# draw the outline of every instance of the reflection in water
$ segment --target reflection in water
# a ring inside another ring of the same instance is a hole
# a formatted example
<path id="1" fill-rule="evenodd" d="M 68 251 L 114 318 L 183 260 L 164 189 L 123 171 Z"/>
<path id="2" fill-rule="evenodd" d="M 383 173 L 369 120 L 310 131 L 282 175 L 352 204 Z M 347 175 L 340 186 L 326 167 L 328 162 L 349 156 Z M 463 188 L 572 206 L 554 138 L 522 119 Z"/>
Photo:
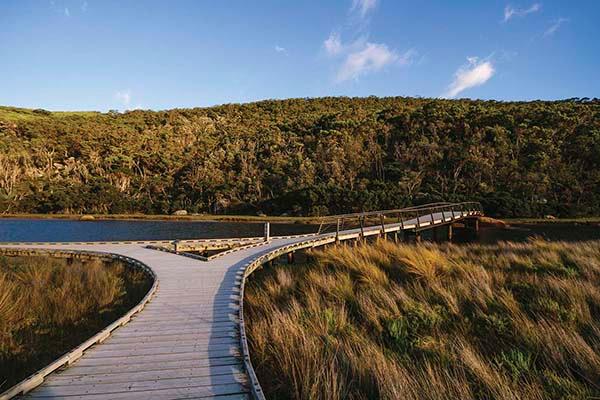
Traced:
<path id="1" fill-rule="evenodd" d="M 14 241 L 97 241 L 138 240 L 162 240 L 185 239 L 242 237 L 263 236 L 263 223 L 196 221 L 151 221 L 129 220 L 105 220 L 87 221 L 48 219 L 0 219 L 0 242 Z M 600 240 L 600 223 L 564 223 L 546 223 L 514 224 L 507 228 L 482 225 L 478 242 L 484 243 L 495 243 L 499 241 L 524 241 L 531 237 L 539 236 L 549 240 L 579 241 L 588 240 Z M 315 225 L 287 223 L 283 224 L 271 224 L 271 232 L 272 236 L 293 234 L 314 233 L 317 229 Z M 432 231 L 423 231 L 423 240 L 432 240 Z M 443 240 L 446 233 L 438 232 L 438 240 Z M 460 238 L 454 237 L 455 241 L 460 242 Z"/>
<path id="2" fill-rule="evenodd" d="M 524 223 L 512 224 L 506 228 L 487 226 L 482 226 L 480 233 L 479 242 L 484 243 L 496 243 L 499 241 L 510 241 L 521 242 L 536 236 L 552 241 L 567 241 L 571 242 L 575 241 L 600 240 L 600 224 L 596 223 L 565 223 L 556 222 L 552 223 Z"/>
<path id="3" fill-rule="evenodd" d="M 0 219 L 0 242 L 13 241 L 51 241 L 56 242 L 79 241 L 155 240 L 218 238 L 263 236 L 263 224 L 257 223 L 194 221 L 171 221 L 103 220 L 89 221 L 46 219 Z M 281 235 L 311 233 L 316 231 L 317 227 L 305 224 L 289 224 L 271 224 L 271 236 Z"/>

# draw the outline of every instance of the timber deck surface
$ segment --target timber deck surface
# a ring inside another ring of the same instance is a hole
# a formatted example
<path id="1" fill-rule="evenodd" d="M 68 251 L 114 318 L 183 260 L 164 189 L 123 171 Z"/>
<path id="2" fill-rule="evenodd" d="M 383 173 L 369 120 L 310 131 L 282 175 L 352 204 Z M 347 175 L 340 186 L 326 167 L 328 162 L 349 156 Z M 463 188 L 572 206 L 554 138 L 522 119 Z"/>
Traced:
<path id="1" fill-rule="evenodd" d="M 139 244 L 26 245 L 12 246 L 64 250 L 85 250 L 123 255 L 141 261 L 153 270 L 159 282 L 158 289 L 151 301 L 125 325 L 117 329 L 105 341 L 90 348 L 73 364 L 46 377 L 42 384 L 23 397 L 28 399 L 47 398 L 88 399 L 194 399 L 198 398 L 245 399 L 250 397 L 249 380 L 242 358 L 239 334 L 239 315 L 240 287 L 244 271 L 249 262 L 276 249 L 302 242 L 302 247 L 308 247 L 306 241 L 334 238 L 335 234 L 328 233 L 307 238 L 275 238 L 261 246 L 239 250 L 207 262 L 170 253 L 148 249 Z M 451 221 L 451 215 L 437 213 L 419 218 L 421 226 L 429 224 L 433 216 L 434 226 Z M 360 233 L 360 228 L 339 232 L 342 240 L 356 238 Z M 381 226 L 364 228 L 365 236 L 379 234 Z M 385 225 L 386 233 L 402 230 L 399 223 Z M 402 222 L 405 229 L 415 228 L 416 220 Z M 457 212 L 453 215 L 457 219 L 467 216 Z"/>

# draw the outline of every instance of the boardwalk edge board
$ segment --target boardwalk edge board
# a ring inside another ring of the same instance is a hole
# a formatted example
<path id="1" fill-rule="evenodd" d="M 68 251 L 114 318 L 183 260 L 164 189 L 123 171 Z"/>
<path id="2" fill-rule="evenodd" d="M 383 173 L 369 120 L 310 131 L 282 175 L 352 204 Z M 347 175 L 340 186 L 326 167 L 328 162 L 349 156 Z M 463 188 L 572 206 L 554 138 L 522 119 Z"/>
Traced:
<path id="1" fill-rule="evenodd" d="M 158 288 L 158 280 L 156 275 L 153 270 L 143 263 L 133 258 L 121 255 L 83 250 L 22 249 L 12 248 L 5 248 L 0 250 L 0 254 L 22 254 L 26 253 L 70 255 L 83 255 L 106 259 L 115 259 L 123 261 L 129 265 L 143 270 L 147 275 L 153 279 L 153 285 L 141 301 L 120 318 L 116 320 L 105 328 L 56 360 L 0 394 L 0 400 L 6 400 L 18 395 L 24 395 L 44 382 L 45 377 L 60 368 L 71 364 L 79 359 L 87 349 L 107 339 L 115 329 L 128 323 L 133 315 L 141 311 L 154 295 Z"/>

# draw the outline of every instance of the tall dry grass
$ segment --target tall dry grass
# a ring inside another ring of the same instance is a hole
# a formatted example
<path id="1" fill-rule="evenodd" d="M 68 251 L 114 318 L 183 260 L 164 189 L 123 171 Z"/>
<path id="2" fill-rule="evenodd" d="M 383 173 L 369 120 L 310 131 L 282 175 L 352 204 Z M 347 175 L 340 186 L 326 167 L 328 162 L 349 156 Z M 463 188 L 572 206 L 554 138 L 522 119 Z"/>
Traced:
<path id="1" fill-rule="evenodd" d="M 536 240 L 526 243 L 501 243 L 497 245 L 396 245 L 386 241 L 355 248 L 341 246 L 314 253 L 314 264 L 265 268 L 251 278 L 247 291 L 246 308 L 252 357 L 263 387 L 272 399 L 523 399 L 583 399 L 600 398 L 600 241 L 571 244 Z"/>
<path id="2" fill-rule="evenodd" d="M 0 392 L 6 389 L 85 340 L 117 318 L 139 301 L 149 289 L 151 281 L 143 272 L 134 270 L 117 261 L 106 261 L 98 259 L 85 260 L 36 256 L 20 256 L 16 257 L 0 256 Z"/>

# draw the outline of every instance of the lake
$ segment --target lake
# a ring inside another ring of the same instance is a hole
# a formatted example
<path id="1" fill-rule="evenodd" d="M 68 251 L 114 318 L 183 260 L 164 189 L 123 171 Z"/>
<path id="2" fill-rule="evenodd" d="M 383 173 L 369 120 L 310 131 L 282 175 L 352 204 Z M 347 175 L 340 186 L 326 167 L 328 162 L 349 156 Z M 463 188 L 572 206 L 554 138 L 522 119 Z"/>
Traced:
<path id="1" fill-rule="evenodd" d="M 97 220 L 89 221 L 54 219 L 0 219 L 0 242 L 19 241 L 45 242 L 98 241 L 198 239 L 207 238 L 249 237 L 263 236 L 264 228 L 263 223 L 237 222 L 190 221 L 138 220 Z M 310 233 L 317 231 L 317 226 L 306 224 L 281 223 L 271 223 L 271 236 Z"/>
<path id="2" fill-rule="evenodd" d="M 489 226 L 482 226 L 478 241 L 482 243 L 496 243 L 499 241 L 512 241 L 521 242 L 536 236 L 552 241 L 566 241 L 570 242 L 592 240 L 600 240 L 600 223 L 591 223 L 553 222 L 551 223 L 515 223 L 506 228 L 501 228 Z"/>
<path id="3" fill-rule="evenodd" d="M 149 220 L 98 220 L 88 221 L 57 219 L 0 219 L 0 242 L 20 241 L 46 242 L 97 241 L 194 239 L 263 236 L 263 224 L 248 222 L 179 221 Z M 533 236 L 538 236 L 551 240 L 579 241 L 586 240 L 600 240 L 600 225 L 588 223 L 556 223 L 518 223 L 504 229 L 495 227 L 481 226 L 479 243 L 495 243 L 499 241 L 524 241 Z M 317 226 L 306 224 L 282 223 L 271 223 L 271 236 L 312 233 L 317 230 Z"/>

